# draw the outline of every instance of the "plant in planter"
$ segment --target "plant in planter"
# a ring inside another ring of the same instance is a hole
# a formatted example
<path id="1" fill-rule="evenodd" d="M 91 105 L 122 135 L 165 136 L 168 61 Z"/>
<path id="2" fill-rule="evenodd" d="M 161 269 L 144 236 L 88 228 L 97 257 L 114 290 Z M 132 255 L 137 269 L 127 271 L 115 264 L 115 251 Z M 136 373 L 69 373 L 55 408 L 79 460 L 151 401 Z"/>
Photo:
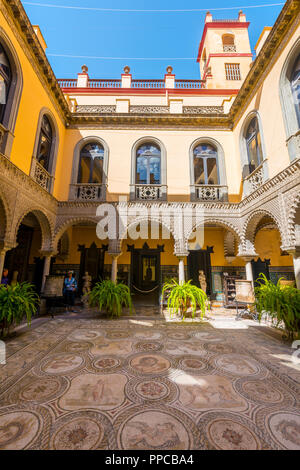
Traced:
<path id="1" fill-rule="evenodd" d="M 167 292 L 168 299 L 167 303 L 167 307 L 170 313 L 174 313 L 179 312 L 184 320 L 187 315 L 188 311 L 191 307 L 191 315 L 193 319 L 194 317 L 198 306 L 201 311 L 201 318 L 203 318 L 206 309 L 208 304 L 208 300 L 207 296 L 204 291 L 196 286 L 191 284 L 191 280 L 183 283 L 180 283 L 173 279 L 170 281 L 165 282 L 162 291 L 162 296 Z"/>
<path id="2" fill-rule="evenodd" d="M 261 274 L 257 280 L 259 284 L 255 289 L 256 301 L 256 308 L 259 314 L 259 319 L 260 321 L 262 316 L 265 312 L 271 319 L 276 328 L 282 321 L 288 334 L 288 339 L 292 339 L 295 332 L 300 339 L 300 291 L 294 287 L 286 285 L 281 285 L 281 277 L 276 284 L 274 284 L 268 280 L 264 274 Z"/>
<path id="3" fill-rule="evenodd" d="M 27 282 L 19 284 L 18 282 L 15 286 L 0 286 L 0 322 L 2 329 L 2 335 L 5 331 L 9 334 L 9 328 L 14 325 L 18 325 L 26 316 L 28 327 L 31 323 L 31 318 L 36 312 L 39 301 L 39 297 L 35 291 L 34 286 Z"/>
<path id="4" fill-rule="evenodd" d="M 125 284 L 119 283 L 115 283 L 110 280 L 105 280 L 97 283 L 89 294 L 89 302 L 90 306 L 94 307 L 98 307 L 100 311 L 103 309 L 107 312 L 106 313 L 111 315 L 111 317 L 121 317 L 123 307 L 128 307 L 131 314 L 133 309 L 132 304 L 131 294 L 129 288 Z"/>

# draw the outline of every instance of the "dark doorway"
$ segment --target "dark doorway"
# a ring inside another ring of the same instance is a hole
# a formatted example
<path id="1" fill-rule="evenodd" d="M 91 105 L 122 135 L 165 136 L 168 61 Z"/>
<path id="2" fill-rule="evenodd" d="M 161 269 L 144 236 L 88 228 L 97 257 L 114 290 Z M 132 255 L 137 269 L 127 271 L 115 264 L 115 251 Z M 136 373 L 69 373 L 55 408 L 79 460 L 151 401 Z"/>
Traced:
<path id="1" fill-rule="evenodd" d="M 128 245 L 128 249 L 131 253 L 131 274 L 130 281 L 131 291 L 134 295 L 133 299 L 135 304 L 148 306 L 152 305 L 156 305 L 159 303 L 160 281 L 160 253 L 165 250 L 163 245 L 158 245 L 156 249 L 150 249 L 146 242 L 141 249 L 135 249 L 133 245 Z"/>
<path id="2" fill-rule="evenodd" d="M 256 281 L 260 274 L 263 273 L 266 277 L 269 281 L 270 280 L 269 267 L 270 263 L 270 259 L 266 259 L 262 260 L 259 257 L 257 261 L 251 260 L 254 283 L 255 287 L 259 285 Z"/>
<path id="3" fill-rule="evenodd" d="M 107 245 L 103 245 L 99 249 L 94 241 L 88 249 L 85 245 L 78 245 L 78 251 L 81 252 L 80 266 L 78 284 L 78 293 L 81 294 L 82 292 L 83 283 L 82 278 L 87 271 L 92 278 L 92 288 L 95 284 L 95 283 L 103 279 L 104 264 L 104 260 L 105 252 L 107 249 Z"/>
<path id="4" fill-rule="evenodd" d="M 22 283 L 28 279 L 28 268 L 29 258 L 34 230 L 34 228 L 21 224 L 17 236 L 17 246 L 13 249 L 7 252 L 5 262 L 5 266 L 9 271 L 9 277 L 11 282 L 14 272 L 18 272 L 17 281 Z"/>
<path id="5" fill-rule="evenodd" d="M 207 294 L 211 296 L 211 259 L 210 254 L 213 253 L 213 247 L 206 246 L 208 247 L 206 249 L 192 250 L 189 251 L 188 262 L 188 279 L 191 279 L 193 284 L 200 287 L 199 280 L 199 270 L 203 270 L 206 277 L 207 287 Z"/>

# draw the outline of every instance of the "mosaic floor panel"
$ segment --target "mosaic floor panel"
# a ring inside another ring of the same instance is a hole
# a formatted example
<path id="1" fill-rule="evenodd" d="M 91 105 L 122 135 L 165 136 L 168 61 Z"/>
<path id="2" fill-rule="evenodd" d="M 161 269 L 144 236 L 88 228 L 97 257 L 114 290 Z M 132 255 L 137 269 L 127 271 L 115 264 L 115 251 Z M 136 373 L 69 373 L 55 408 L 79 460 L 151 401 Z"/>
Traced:
<path id="1" fill-rule="evenodd" d="M 208 323 L 183 324 L 167 323 L 161 319 L 139 318 L 116 320 L 57 317 L 52 320 L 46 320 L 6 341 L 8 363 L 0 366 L 0 449 L 137 449 L 160 450 L 203 449 L 300 449 L 300 366 L 293 363 L 291 357 L 293 350 L 277 336 L 244 321 L 231 323 L 226 319 L 224 329 L 220 320 L 217 325 Z"/>

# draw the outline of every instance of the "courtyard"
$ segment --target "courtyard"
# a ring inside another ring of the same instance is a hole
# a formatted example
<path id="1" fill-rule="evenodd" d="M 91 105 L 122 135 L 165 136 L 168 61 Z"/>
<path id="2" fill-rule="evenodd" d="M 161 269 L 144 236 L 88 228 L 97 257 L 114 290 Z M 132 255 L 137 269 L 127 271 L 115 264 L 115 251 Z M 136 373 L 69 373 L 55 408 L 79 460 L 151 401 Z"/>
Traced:
<path id="1" fill-rule="evenodd" d="M 270 449 L 300 449 L 300 410 L 299 406 L 300 366 L 293 362 L 291 345 L 283 341 L 280 332 L 251 320 L 236 321 L 230 310 L 212 311 L 208 320 L 195 322 L 168 321 L 162 316 L 148 309 L 138 315 L 111 320 L 83 310 L 78 313 L 36 318 L 30 328 L 22 327 L 6 341 L 7 364 L 0 366 L 0 449 L 65 449 L 70 450 L 93 449 L 157 450 Z"/>

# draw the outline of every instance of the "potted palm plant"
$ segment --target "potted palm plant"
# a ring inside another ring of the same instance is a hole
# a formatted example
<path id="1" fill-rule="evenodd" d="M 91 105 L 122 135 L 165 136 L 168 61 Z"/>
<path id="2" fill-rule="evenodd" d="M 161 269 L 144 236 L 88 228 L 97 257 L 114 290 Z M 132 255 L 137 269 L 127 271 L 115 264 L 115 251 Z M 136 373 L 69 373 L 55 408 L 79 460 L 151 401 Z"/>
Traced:
<path id="1" fill-rule="evenodd" d="M 0 286 L 0 323 L 2 331 L 2 335 L 8 334 L 11 327 L 19 324 L 26 317 L 28 326 L 30 326 L 32 317 L 36 312 L 39 302 L 39 298 L 35 290 L 33 285 L 27 282 L 22 283 L 18 283 L 14 286 Z"/>
<path id="2" fill-rule="evenodd" d="M 283 278 L 280 278 L 276 284 L 267 279 L 265 275 L 261 273 L 258 279 L 257 278 L 258 285 L 255 289 L 256 301 L 256 308 L 259 314 L 259 320 L 261 320 L 263 314 L 265 313 L 276 327 L 283 323 L 289 339 L 293 339 L 295 332 L 300 339 L 300 290 L 289 285 L 282 285 L 281 283 Z"/>
<path id="3" fill-rule="evenodd" d="M 191 280 L 180 284 L 177 280 L 173 279 L 164 283 L 162 291 L 162 297 L 167 292 L 167 307 L 170 313 L 171 314 L 179 312 L 183 320 L 186 316 L 191 308 L 191 317 L 194 318 L 196 313 L 197 307 L 201 310 L 201 318 L 203 318 L 205 312 L 208 305 L 208 299 L 206 294 L 203 290 L 196 286 L 191 284 Z"/>
<path id="4" fill-rule="evenodd" d="M 89 297 L 89 303 L 91 307 L 98 307 L 100 311 L 103 310 L 112 317 L 120 317 L 122 313 L 123 307 L 128 307 L 131 314 L 133 309 L 132 304 L 131 294 L 129 288 L 124 284 L 120 283 L 116 283 L 110 280 L 104 280 L 101 282 L 96 283 L 94 287 L 88 295 Z"/>

